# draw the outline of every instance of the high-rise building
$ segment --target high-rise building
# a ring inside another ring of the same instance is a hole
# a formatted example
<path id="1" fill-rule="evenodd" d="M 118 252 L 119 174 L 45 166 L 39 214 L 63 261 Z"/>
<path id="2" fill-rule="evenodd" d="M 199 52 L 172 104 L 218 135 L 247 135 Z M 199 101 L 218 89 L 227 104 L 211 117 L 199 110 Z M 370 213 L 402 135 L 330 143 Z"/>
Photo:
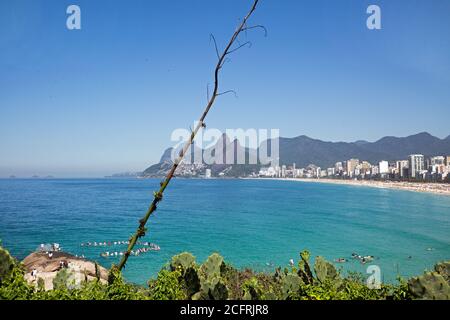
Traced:
<path id="1" fill-rule="evenodd" d="M 321 177 L 321 168 L 319 167 L 317 167 L 315 172 L 315 176 L 319 178 Z"/>
<path id="2" fill-rule="evenodd" d="M 409 176 L 412 178 L 416 178 L 424 169 L 424 156 L 420 154 L 409 155 Z"/>
<path id="3" fill-rule="evenodd" d="M 384 161 L 384 160 L 380 162 L 379 163 L 379 174 L 388 174 L 389 172 L 389 165 L 388 161 Z"/>
<path id="4" fill-rule="evenodd" d="M 353 176 L 354 172 L 354 171 L 359 163 L 359 159 L 351 159 L 347 161 L 347 172 L 349 176 Z"/>
<path id="5" fill-rule="evenodd" d="M 427 163 L 427 168 L 430 173 L 436 173 L 440 174 L 444 173 L 445 169 L 446 158 L 443 156 L 433 156 L 435 157 L 431 157 Z"/>
<path id="6" fill-rule="evenodd" d="M 375 165 L 371 167 L 371 171 L 372 175 L 377 175 L 379 172 L 379 167 Z"/>
<path id="7" fill-rule="evenodd" d="M 397 174 L 398 172 L 399 177 L 405 177 L 407 172 L 408 166 L 408 160 L 399 160 L 401 161 L 397 161 L 396 164 Z"/>
<path id="8" fill-rule="evenodd" d="M 342 162 L 336 162 L 335 167 L 335 172 L 339 174 L 343 172 L 344 168 Z"/>
<path id="9" fill-rule="evenodd" d="M 436 157 L 431 157 L 430 159 L 430 163 L 432 166 L 435 165 L 445 165 L 445 158 L 442 156 L 434 156 Z"/>
<path id="10" fill-rule="evenodd" d="M 361 166 L 362 169 L 366 170 L 371 168 L 371 164 L 367 161 L 362 161 Z"/>

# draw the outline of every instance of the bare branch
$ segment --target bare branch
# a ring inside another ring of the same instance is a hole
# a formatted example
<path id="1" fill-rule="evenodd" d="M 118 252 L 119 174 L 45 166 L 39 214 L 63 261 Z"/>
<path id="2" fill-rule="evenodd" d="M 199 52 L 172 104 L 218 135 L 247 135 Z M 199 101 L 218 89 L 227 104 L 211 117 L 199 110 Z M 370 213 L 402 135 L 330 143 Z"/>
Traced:
<path id="1" fill-rule="evenodd" d="M 254 25 L 256 26 L 245 27 L 241 30 L 244 31 L 245 31 L 257 28 L 263 29 L 264 33 L 264 35 L 266 38 L 268 33 L 266 28 L 262 25 Z"/>
<path id="2" fill-rule="evenodd" d="M 249 49 L 252 45 L 253 44 L 249 41 L 245 42 L 244 44 L 240 45 L 237 47 L 233 49 L 228 52 L 227 51 L 227 55 L 232 53 L 235 52 L 243 47 L 248 45 Z"/>
<path id="3" fill-rule="evenodd" d="M 238 98 L 236 91 L 232 90 L 227 90 L 229 91 L 222 92 L 217 94 L 217 96 L 225 95 L 226 94 L 233 93 L 236 99 L 237 98 Z"/>
<path id="4" fill-rule="evenodd" d="M 209 38 L 214 41 L 216 52 L 218 59 L 214 72 L 214 87 L 213 92 L 195 128 L 191 133 L 189 140 L 185 144 L 179 155 L 175 160 L 171 168 L 167 174 L 158 191 L 154 193 L 154 198 L 143 218 L 139 220 L 139 225 L 135 233 L 130 239 L 129 245 L 118 266 L 113 266 L 112 269 L 121 270 L 123 269 L 138 239 L 145 235 L 145 226 L 148 220 L 157 208 L 157 204 L 162 200 L 163 194 L 172 179 L 177 168 L 183 160 L 185 155 L 191 146 L 197 133 L 204 125 L 204 121 L 216 98 L 221 95 L 233 91 L 231 90 L 222 93 L 218 93 L 219 85 L 219 76 L 221 68 L 226 61 L 226 56 L 242 47 L 251 43 L 247 42 L 234 49 L 231 49 L 240 34 L 247 25 L 247 21 L 251 16 L 255 10 L 259 0 L 254 0 L 252 6 L 247 14 L 236 29 L 229 42 L 220 56 L 216 41 L 213 35 Z M 109 278 L 112 282 L 113 277 Z"/>
<path id="5" fill-rule="evenodd" d="M 216 40 L 213 34 L 210 34 L 210 41 L 213 40 L 215 48 L 216 54 L 218 59 L 220 59 L 220 56 Z"/>

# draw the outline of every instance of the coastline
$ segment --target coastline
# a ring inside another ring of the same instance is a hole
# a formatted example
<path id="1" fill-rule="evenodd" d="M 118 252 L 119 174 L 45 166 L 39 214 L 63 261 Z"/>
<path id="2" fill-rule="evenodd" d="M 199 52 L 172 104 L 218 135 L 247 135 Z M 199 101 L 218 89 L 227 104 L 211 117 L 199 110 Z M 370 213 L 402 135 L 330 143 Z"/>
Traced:
<path id="1" fill-rule="evenodd" d="M 405 182 L 389 181 L 358 180 L 344 180 L 321 178 L 322 179 L 302 178 L 250 178 L 253 179 L 258 179 L 262 180 L 266 179 L 270 180 L 291 181 L 303 182 L 318 183 L 335 184 L 357 186 L 363 186 L 375 188 L 391 189 L 425 193 L 437 194 L 439 195 L 450 196 L 450 184 L 426 183 Z"/>

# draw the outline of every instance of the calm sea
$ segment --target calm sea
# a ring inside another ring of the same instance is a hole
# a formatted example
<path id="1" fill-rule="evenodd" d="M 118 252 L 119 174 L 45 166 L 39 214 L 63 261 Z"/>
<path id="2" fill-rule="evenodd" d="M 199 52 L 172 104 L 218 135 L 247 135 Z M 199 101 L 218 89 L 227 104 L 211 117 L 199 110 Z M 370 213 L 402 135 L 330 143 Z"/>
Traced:
<path id="1" fill-rule="evenodd" d="M 173 255 L 185 251 L 191 251 L 201 263 L 211 252 L 219 252 L 236 267 L 251 267 L 263 271 L 273 271 L 276 266 L 287 266 L 291 258 L 297 261 L 299 252 L 307 247 L 313 255 L 321 255 L 330 260 L 341 257 L 349 258 L 350 262 L 339 264 L 344 270 L 351 270 L 365 273 L 367 266 L 351 258 L 352 252 L 378 257 L 372 264 L 380 266 L 384 281 L 393 282 L 398 274 L 405 277 L 422 273 L 426 269 L 431 269 L 435 262 L 450 258 L 450 197 L 402 191 L 362 187 L 287 181 L 249 180 L 190 180 L 176 179 L 171 183 L 155 215 L 151 217 L 148 226 L 149 230 L 144 240 L 158 244 L 162 250 L 130 258 L 124 276 L 131 282 L 143 284 L 156 273 Z M 108 267 L 120 258 L 100 258 L 101 251 L 125 251 L 125 246 L 108 247 L 82 247 L 80 243 L 126 240 L 133 232 L 152 198 L 152 192 L 158 188 L 160 180 L 112 179 L 84 179 L 18 180 L 0 180 L 0 238 L 3 244 L 17 258 L 22 259 L 42 243 L 60 243 L 65 251 L 93 259 Z"/>

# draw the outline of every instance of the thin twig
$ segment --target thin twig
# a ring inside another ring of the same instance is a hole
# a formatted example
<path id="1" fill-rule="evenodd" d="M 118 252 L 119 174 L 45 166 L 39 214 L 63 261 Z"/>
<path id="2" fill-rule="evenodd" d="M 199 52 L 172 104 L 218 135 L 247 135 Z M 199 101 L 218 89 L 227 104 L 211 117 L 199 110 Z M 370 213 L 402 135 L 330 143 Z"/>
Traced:
<path id="1" fill-rule="evenodd" d="M 220 56 L 216 40 L 213 34 L 210 34 L 210 40 L 212 39 L 214 43 L 215 49 L 216 54 L 218 59 L 220 59 Z"/>
<path id="2" fill-rule="evenodd" d="M 217 94 L 217 96 L 219 96 L 224 95 L 229 93 L 233 93 L 236 98 L 237 98 L 237 94 L 235 90 L 227 90 L 229 91 L 222 92 Z"/>
<path id="3" fill-rule="evenodd" d="M 250 10 L 243 20 L 239 25 L 232 36 L 228 44 L 221 55 L 218 55 L 218 61 L 214 73 L 214 89 L 205 109 L 202 114 L 195 128 L 191 133 L 189 140 L 185 144 L 178 157 L 174 162 L 170 170 L 167 174 L 165 179 L 161 184 L 160 189 L 154 193 L 154 198 L 146 213 L 143 218 L 139 220 L 139 225 L 135 233 L 131 238 L 127 250 L 124 254 L 119 264 L 116 268 L 120 271 L 125 265 L 138 239 L 145 236 L 146 230 L 145 226 L 152 213 L 156 210 L 158 203 L 162 200 L 164 191 L 173 177 L 176 170 L 193 142 L 198 131 L 205 126 L 204 121 L 208 113 L 218 96 L 219 82 L 219 74 L 227 55 L 240 48 L 231 49 L 236 40 L 245 27 L 248 20 L 255 10 L 259 0 L 254 0 L 253 4 Z M 216 51 L 218 54 L 217 45 L 214 36 L 210 36 L 214 40 Z"/>
<path id="4" fill-rule="evenodd" d="M 267 31 L 266 27 L 265 27 L 262 25 L 254 25 L 256 26 L 245 27 L 241 30 L 244 31 L 250 30 L 252 29 L 259 28 L 263 29 L 265 37 L 267 37 L 268 32 Z"/>
<path id="5" fill-rule="evenodd" d="M 229 51 L 227 54 L 231 54 L 231 53 L 235 52 L 240 49 L 243 48 L 243 47 L 248 45 L 249 49 L 252 45 L 253 44 L 249 41 L 245 42 L 244 44 L 240 45 L 237 47 Z"/>

